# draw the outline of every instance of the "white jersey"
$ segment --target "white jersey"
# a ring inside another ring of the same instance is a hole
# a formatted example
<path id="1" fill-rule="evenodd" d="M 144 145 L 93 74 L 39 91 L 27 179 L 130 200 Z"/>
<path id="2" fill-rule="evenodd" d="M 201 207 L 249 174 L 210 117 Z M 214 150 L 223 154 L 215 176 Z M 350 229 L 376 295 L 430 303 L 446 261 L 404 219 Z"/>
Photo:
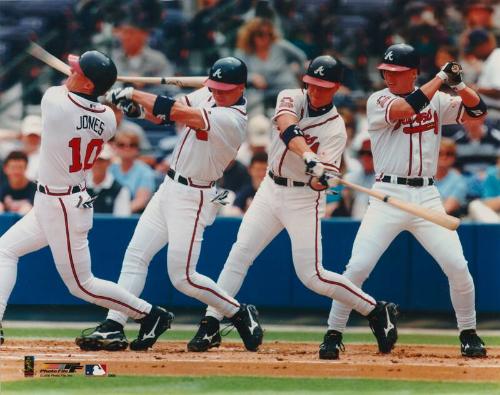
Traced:
<path id="1" fill-rule="evenodd" d="M 460 123 L 464 112 L 461 98 L 457 96 L 451 96 L 440 91 L 436 92 L 428 106 L 419 113 L 407 119 L 392 121 L 388 118 L 389 110 L 392 104 L 399 96 L 392 93 L 386 88 L 372 94 L 368 99 L 367 107 L 368 130 L 371 141 L 371 148 L 373 155 L 376 174 L 395 175 L 405 177 L 433 177 L 436 173 L 442 125 Z"/>
<path id="2" fill-rule="evenodd" d="M 116 118 L 111 108 L 84 98 L 68 91 L 65 86 L 50 87 L 45 93 L 41 101 L 42 117 L 42 128 L 38 180 L 40 184 L 51 187 L 61 189 L 66 188 L 84 183 L 87 171 L 91 169 L 105 142 L 109 140 L 114 134 L 116 129 Z"/>
<path id="3" fill-rule="evenodd" d="M 304 89 L 288 89 L 280 92 L 277 99 L 277 103 L 273 120 L 273 131 L 271 145 L 269 151 L 269 166 L 275 175 L 284 177 L 303 182 L 308 182 L 310 177 L 305 174 L 305 166 L 302 158 L 288 149 L 280 137 L 280 133 L 277 127 L 276 120 L 280 115 L 289 113 L 295 115 L 299 120 L 298 126 L 304 133 L 305 139 L 311 150 L 318 154 L 320 160 L 339 172 L 343 152 L 346 146 L 347 136 L 344 122 L 334 105 L 327 113 L 313 117 L 309 116 L 307 94 Z"/>
<path id="4" fill-rule="evenodd" d="M 246 102 L 245 98 L 231 107 L 217 107 L 210 91 L 206 87 L 195 91 L 184 97 L 180 100 L 186 105 L 199 108 L 205 123 L 203 129 L 195 130 L 186 126 L 182 132 L 172 155 L 171 167 L 181 175 L 198 181 L 209 182 L 215 181 L 222 177 L 224 171 L 232 160 L 236 157 L 237 151 L 245 139 L 247 123 Z"/>

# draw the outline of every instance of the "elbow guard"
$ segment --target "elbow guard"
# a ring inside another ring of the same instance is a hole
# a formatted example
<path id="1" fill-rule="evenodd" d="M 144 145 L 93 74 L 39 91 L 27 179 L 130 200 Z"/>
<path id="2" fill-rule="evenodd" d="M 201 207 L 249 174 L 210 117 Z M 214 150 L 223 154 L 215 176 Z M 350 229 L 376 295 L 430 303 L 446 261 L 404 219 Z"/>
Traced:
<path id="1" fill-rule="evenodd" d="M 288 147 L 290 142 L 293 138 L 300 137 L 304 137 L 304 134 L 300 128 L 296 124 L 292 124 L 283 131 L 280 135 L 280 137 L 286 146 Z"/>
<path id="2" fill-rule="evenodd" d="M 487 107 L 481 97 L 479 97 L 480 101 L 479 102 L 476 106 L 472 107 L 468 107 L 464 105 L 464 108 L 466 112 L 469 116 L 474 118 L 478 118 L 486 114 L 487 112 Z"/>
<path id="3" fill-rule="evenodd" d="M 416 114 L 417 114 L 429 105 L 430 101 L 421 89 L 417 89 L 405 98 L 406 102 L 411 106 L 415 113 Z"/>
<path id="4" fill-rule="evenodd" d="M 153 112 L 152 110 L 153 115 L 161 119 L 163 119 L 163 123 L 171 123 L 170 116 L 171 110 L 176 101 L 170 97 L 164 96 L 157 96 L 153 108 Z"/>

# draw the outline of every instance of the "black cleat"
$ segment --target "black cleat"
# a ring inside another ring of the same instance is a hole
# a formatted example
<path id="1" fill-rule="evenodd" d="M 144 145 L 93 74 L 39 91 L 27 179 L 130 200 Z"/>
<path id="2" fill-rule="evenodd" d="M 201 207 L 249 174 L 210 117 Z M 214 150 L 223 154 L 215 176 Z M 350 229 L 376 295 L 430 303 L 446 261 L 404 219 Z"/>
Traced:
<path id="1" fill-rule="evenodd" d="M 94 328 L 85 329 L 80 336 L 75 339 L 75 343 L 79 346 L 81 350 L 88 351 L 97 351 L 101 350 L 112 351 L 118 351 L 125 350 L 128 346 L 128 342 L 125 335 L 123 327 L 121 324 L 115 321 L 107 319 L 96 327 Z"/>
<path id="2" fill-rule="evenodd" d="M 153 306 L 151 312 L 143 318 L 136 321 L 141 324 L 138 337 L 130 343 L 130 349 L 136 351 L 142 351 L 152 347 L 159 337 L 168 329 L 169 329 L 174 318 L 174 314 L 158 306 Z"/>
<path id="3" fill-rule="evenodd" d="M 209 350 L 210 348 L 219 347 L 221 343 L 221 336 L 219 331 L 220 327 L 219 321 L 215 318 L 210 316 L 205 316 L 200 322 L 198 331 L 195 335 L 187 345 L 188 351 L 197 352 L 204 352 Z"/>
<path id="4" fill-rule="evenodd" d="M 486 357 L 487 353 L 484 342 L 482 340 L 477 334 L 474 329 L 470 329 L 461 331 L 459 338 L 461 343 L 461 352 L 462 356 L 467 357 L 477 358 Z"/>
<path id="5" fill-rule="evenodd" d="M 379 351 L 382 353 L 390 353 L 394 346 L 398 338 L 397 329 L 397 317 L 399 314 L 398 307 L 393 303 L 381 302 L 377 302 L 375 309 L 367 316 L 370 327 L 377 340 Z"/>
<path id="6" fill-rule="evenodd" d="M 319 349 L 319 358 L 322 359 L 334 360 L 339 359 L 339 351 L 345 351 L 344 345 L 342 342 L 342 333 L 338 331 L 334 330 L 328 330 L 324 336 L 324 340 Z"/>
<path id="7" fill-rule="evenodd" d="M 230 318 L 231 322 L 238 331 L 247 350 L 252 351 L 257 351 L 263 340 L 263 331 L 258 320 L 258 312 L 255 306 L 242 304 L 239 311 L 234 316 Z"/>
<path id="8" fill-rule="evenodd" d="M 4 342 L 4 334 L 1 322 L 0 325 L 0 344 L 1 346 Z"/>

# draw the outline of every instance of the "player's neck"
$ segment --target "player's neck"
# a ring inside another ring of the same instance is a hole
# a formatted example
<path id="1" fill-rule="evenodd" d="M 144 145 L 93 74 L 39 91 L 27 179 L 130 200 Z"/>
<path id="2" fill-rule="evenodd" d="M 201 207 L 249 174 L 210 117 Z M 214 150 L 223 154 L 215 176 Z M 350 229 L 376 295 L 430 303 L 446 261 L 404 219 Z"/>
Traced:
<path id="1" fill-rule="evenodd" d="M 331 110 L 333 106 L 333 103 L 331 102 L 321 107 L 314 107 L 311 103 L 309 99 L 308 100 L 308 115 L 311 117 L 316 117 L 325 114 Z"/>
<path id="2" fill-rule="evenodd" d="M 89 93 L 79 92 L 75 91 L 71 91 L 72 93 L 77 95 L 85 99 L 90 101 L 97 102 L 97 96 L 94 95 Z"/>

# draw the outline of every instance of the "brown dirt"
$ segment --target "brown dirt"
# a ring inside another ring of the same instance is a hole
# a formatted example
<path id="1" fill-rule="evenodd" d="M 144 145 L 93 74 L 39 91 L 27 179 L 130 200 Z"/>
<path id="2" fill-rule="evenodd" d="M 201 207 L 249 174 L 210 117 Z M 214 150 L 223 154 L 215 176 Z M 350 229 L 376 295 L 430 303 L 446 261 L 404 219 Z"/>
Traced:
<path id="1" fill-rule="evenodd" d="M 466 381 L 500 381 L 500 347 L 488 347 L 489 358 L 481 359 L 469 359 L 461 357 L 457 346 L 400 345 L 389 355 L 377 354 L 375 345 L 355 344 L 348 344 L 339 361 L 323 361 L 318 359 L 318 345 L 309 343 L 295 343 L 273 342 L 265 343 L 259 352 L 254 353 L 245 351 L 240 343 L 225 343 L 220 349 L 213 349 L 206 353 L 187 353 L 185 342 L 161 341 L 149 352 L 82 352 L 71 340 L 41 340 L 11 339 L 0 348 L 0 381 L 15 380 L 23 377 L 23 361 L 25 355 L 35 355 L 36 360 L 35 369 L 40 370 L 40 361 L 92 363 L 107 363 L 109 372 L 119 375 L 170 375 L 207 376 L 220 375 L 251 376 L 312 377 L 354 377 L 390 379 Z"/>

